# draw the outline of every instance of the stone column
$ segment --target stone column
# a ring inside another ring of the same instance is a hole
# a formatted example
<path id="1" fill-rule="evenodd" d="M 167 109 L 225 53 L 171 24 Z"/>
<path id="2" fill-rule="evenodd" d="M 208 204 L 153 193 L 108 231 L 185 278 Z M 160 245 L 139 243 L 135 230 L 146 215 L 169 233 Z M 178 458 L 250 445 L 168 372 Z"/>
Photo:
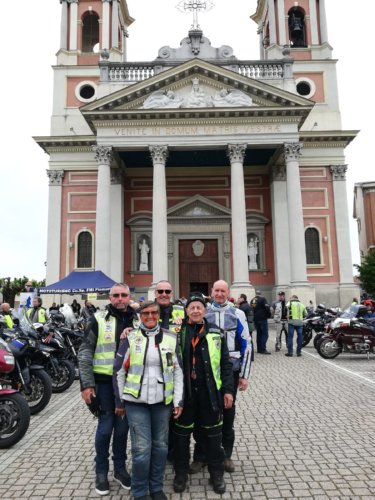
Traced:
<path id="1" fill-rule="evenodd" d="M 320 0 L 319 3 L 319 14 L 320 26 L 321 42 L 322 44 L 327 43 L 328 43 L 328 37 L 327 24 L 326 13 L 325 0 Z"/>
<path id="2" fill-rule="evenodd" d="M 348 210 L 346 184 L 346 179 L 347 165 L 335 165 L 330 167 L 333 183 L 334 204 L 336 229 L 337 249 L 339 271 L 340 283 L 340 301 L 341 305 L 347 304 L 353 296 L 358 295 L 358 287 L 354 285 L 353 278 L 353 272 L 350 237 L 350 230 Z"/>
<path id="3" fill-rule="evenodd" d="M 109 26 L 110 14 L 110 0 L 102 0 L 103 4 L 102 13 L 102 44 L 101 48 L 104 49 L 110 49 L 110 39 Z"/>
<path id="4" fill-rule="evenodd" d="M 78 0 L 70 0 L 70 37 L 69 50 L 72 51 L 76 51 L 77 49 L 78 27 Z"/>
<path id="5" fill-rule="evenodd" d="M 315 46 L 319 44 L 318 19 L 317 6 L 317 2 L 314 0 L 309 0 L 309 6 L 310 18 L 309 23 L 311 34 L 311 44 Z"/>
<path id="6" fill-rule="evenodd" d="M 231 165 L 231 208 L 232 240 L 233 283 L 231 289 L 241 293 L 249 294 L 250 283 L 249 282 L 249 276 L 247 252 L 247 236 L 246 213 L 243 162 L 247 145 L 245 144 L 230 144 L 227 151 Z M 242 292 L 243 288 L 247 291 Z"/>
<path id="7" fill-rule="evenodd" d="M 291 278 L 291 287 L 307 286 L 306 257 L 304 227 L 301 190 L 299 168 L 299 161 L 302 145 L 299 143 L 284 144 L 284 152 L 286 165 L 287 181 L 288 220 L 289 224 L 289 235 Z"/>
<path id="8" fill-rule="evenodd" d="M 47 243 L 47 257 L 46 280 L 47 285 L 54 283 L 60 279 L 61 240 L 61 217 L 62 195 L 62 184 L 64 176 L 64 170 L 46 170 L 49 181 L 49 192 L 48 215 L 48 228 L 47 232 L 48 236 Z"/>
<path id="9" fill-rule="evenodd" d="M 112 24 L 111 28 L 112 34 L 112 39 L 111 44 L 112 48 L 118 48 L 119 44 L 118 40 L 119 34 L 119 11 L 118 0 L 113 0 L 112 3 Z"/>
<path id="10" fill-rule="evenodd" d="M 270 44 L 271 46 L 276 44 L 277 43 L 276 36 L 276 22 L 275 9 L 274 2 L 272 1 L 268 3 L 269 9 L 269 28 Z"/>
<path id="11" fill-rule="evenodd" d="M 286 181 L 286 170 L 285 165 L 278 165 L 273 167 L 272 172 L 271 197 L 272 213 L 273 244 L 275 268 L 275 291 L 285 290 L 289 287 L 291 279 L 290 274 L 290 260 L 289 239 L 285 236 L 289 234 L 288 208 Z"/>
<path id="12" fill-rule="evenodd" d="M 61 5 L 62 3 L 61 14 L 60 36 L 60 49 L 67 49 L 68 24 L 68 0 L 60 0 Z"/>
<path id="13" fill-rule="evenodd" d="M 279 41 L 279 46 L 283 46 L 287 44 L 289 45 L 289 37 L 287 37 L 286 28 L 286 20 L 285 3 L 283 2 L 278 2 L 277 10 L 277 14 L 279 22 L 278 21 Z"/>
<path id="14" fill-rule="evenodd" d="M 97 190 L 96 211 L 96 226 L 95 249 L 95 269 L 100 270 L 109 277 L 111 270 L 111 185 L 110 168 L 113 157 L 113 152 L 111 147 L 99 146 L 94 146 L 95 158 L 98 164 Z"/>
<path id="15" fill-rule="evenodd" d="M 152 268 L 153 276 L 152 289 L 157 282 L 163 279 L 168 279 L 168 239 L 167 216 L 167 203 L 166 180 L 165 166 L 168 155 L 168 147 L 164 145 L 150 146 L 149 148 L 153 164 L 153 184 L 152 239 Z"/>
<path id="16" fill-rule="evenodd" d="M 123 177 L 123 170 L 119 168 L 111 168 L 110 172 L 111 190 L 110 201 L 111 199 L 111 207 L 110 211 L 111 215 L 111 266 L 110 277 L 117 282 L 124 282 L 124 200 Z"/>

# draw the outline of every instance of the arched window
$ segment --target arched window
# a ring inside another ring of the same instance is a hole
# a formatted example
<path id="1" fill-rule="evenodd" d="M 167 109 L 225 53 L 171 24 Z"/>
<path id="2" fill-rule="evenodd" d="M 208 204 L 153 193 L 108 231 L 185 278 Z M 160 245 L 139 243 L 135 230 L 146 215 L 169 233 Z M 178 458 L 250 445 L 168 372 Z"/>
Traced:
<path id="1" fill-rule="evenodd" d="M 94 52 L 95 47 L 99 42 L 99 20 L 98 15 L 91 11 L 83 15 L 82 21 L 82 52 L 87 52 L 85 53 Z"/>
<path id="2" fill-rule="evenodd" d="M 92 236 L 90 232 L 86 231 L 82 231 L 79 235 L 77 241 L 77 268 L 92 268 Z"/>
<path id="3" fill-rule="evenodd" d="M 307 228 L 305 232 L 306 259 L 307 264 L 321 264 L 320 240 L 319 233 L 316 228 Z"/>
<path id="4" fill-rule="evenodd" d="M 289 38 L 291 47 L 306 47 L 306 36 L 305 13 L 301 8 L 297 7 L 293 7 L 288 13 L 288 18 Z"/>

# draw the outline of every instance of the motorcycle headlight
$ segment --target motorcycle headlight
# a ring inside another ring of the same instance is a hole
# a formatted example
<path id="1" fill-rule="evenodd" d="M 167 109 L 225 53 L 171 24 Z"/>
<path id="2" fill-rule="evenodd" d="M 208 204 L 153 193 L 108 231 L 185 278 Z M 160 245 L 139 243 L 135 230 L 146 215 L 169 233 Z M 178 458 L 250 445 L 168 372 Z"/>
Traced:
<path id="1" fill-rule="evenodd" d="M 35 340 L 29 339 L 29 345 L 32 347 L 36 347 L 36 343 Z"/>

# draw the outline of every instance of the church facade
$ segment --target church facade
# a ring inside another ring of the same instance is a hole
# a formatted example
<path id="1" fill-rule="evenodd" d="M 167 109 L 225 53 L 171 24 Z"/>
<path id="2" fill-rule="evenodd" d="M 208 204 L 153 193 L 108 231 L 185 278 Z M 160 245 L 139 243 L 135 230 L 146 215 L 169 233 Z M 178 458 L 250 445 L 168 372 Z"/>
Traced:
<path id="1" fill-rule="evenodd" d="M 327 35 L 324 0 L 259 0 L 255 14 L 251 17 L 259 31 L 260 61 L 238 60 L 228 44 L 214 49 L 198 25 L 194 24 L 178 48 L 162 46 L 156 59 L 146 64 L 126 61 L 127 32 L 133 22 L 125 0 L 61 0 L 61 44 L 54 69 L 54 100 L 50 136 L 34 138 L 49 155 L 49 212 L 47 262 L 47 285 L 57 281 L 73 270 L 100 270 L 115 280 L 128 283 L 135 297 L 146 295 L 161 278 L 170 280 L 178 297 L 198 289 L 207 295 L 214 281 L 220 278 L 230 282 L 233 297 L 245 292 L 250 298 L 257 287 L 271 300 L 280 289 L 303 300 L 344 306 L 359 292 L 353 282 L 346 187 L 345 149 L 358 132 L 341 129 L 335 64 Z"/>

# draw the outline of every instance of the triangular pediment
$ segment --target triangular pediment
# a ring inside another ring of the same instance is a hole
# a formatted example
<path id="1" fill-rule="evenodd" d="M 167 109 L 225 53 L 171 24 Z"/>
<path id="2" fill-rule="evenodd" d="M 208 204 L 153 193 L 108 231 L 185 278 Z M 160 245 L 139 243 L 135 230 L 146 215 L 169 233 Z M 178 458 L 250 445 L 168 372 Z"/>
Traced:
<path id="1" fill-rule="evenodd" d="M 230 219 L 231 214 L 231 210 L 211 200 L 200 195 L 196 195 L 170 208 L 167 213 L 168 220 L 179 219 L 194 219 L 219 218 Z"/>
<path id="2" fill-rule="evenodd" d="M 192 116 L 244 116 L 275 116 L 279 113 L 283 116 L 291 114 L 304 120 L 311 110 L 314 103 L 304 98 L 261 81 L 241 75 L 234 71 L 199 59 L 192 59 L 135 84 L 129 86 L 97 100 L 81 108 L 82 113 L 91 125 L 94 121 L 106 120 L 141 119 L 145 120 L 165 118 L 186 118 Z"/>

